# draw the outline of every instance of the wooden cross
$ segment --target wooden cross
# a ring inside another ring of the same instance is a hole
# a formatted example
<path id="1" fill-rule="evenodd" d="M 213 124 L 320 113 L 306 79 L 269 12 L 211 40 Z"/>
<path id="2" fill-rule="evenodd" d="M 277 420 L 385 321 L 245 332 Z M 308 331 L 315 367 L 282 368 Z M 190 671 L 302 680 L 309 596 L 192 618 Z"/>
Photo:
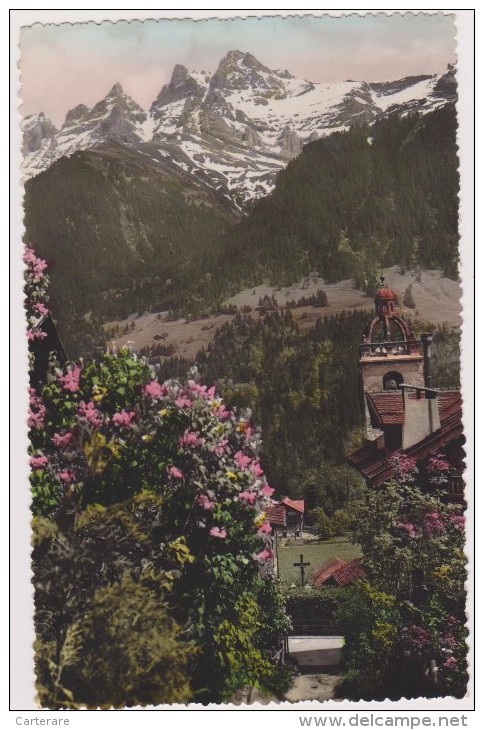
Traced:
<path id="1" fill-rule="evenodd" d="M 301 576 L 301 586 L 304 587 L 305 585 L 305 568 L 309 566 L 311 562 L 304 562 L 303 555 L 304 554 L 300 554 L 300 561 L 296 563 L 293 563 L 294 567 L 298 567 L 300 568 Z"/>

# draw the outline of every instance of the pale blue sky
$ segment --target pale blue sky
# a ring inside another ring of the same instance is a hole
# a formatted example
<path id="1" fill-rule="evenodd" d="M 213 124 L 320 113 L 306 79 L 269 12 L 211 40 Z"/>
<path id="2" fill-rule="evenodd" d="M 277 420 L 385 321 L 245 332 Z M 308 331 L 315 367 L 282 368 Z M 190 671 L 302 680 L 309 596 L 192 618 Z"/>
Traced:
<path id="1" fill-rule="evenodd" d="M 455 30 L 453 16 L 441 14 L 393 14 L 379 14 L 362 16 L 286 18 L 272 17 L 226 20 L 171 20 L 50 25 L 36 25 L 21 29 L 23 115 L 43 111 L 58 125 L 62 125 L 67 110 L 80 103 L 91 106 L 106 94 L 117 80 L 142 107 L 147 108 L 170 77 L 174 65 L 179 62 L 191 69 L 213 71 L 225 53 L 234 49 L 248 51 L 270 68 L 286 68 L 296 76 L 316 81 L 335 81 L 349 79 L 372 81 L 390 80 L 409 75 L 438 73 L 455 60 Z"/>

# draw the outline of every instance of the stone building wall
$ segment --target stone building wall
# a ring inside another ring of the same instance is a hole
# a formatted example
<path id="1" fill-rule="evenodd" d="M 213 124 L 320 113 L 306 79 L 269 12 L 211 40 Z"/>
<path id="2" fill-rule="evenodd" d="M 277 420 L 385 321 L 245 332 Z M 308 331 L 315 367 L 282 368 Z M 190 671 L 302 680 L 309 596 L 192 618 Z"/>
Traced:
<path id="1" fill-rule="evenodd" d="M 383 391 L 383 379 L 386 373 L 391 372 L 399 372 L 403 377 L 403 382 L 405 383 L 424 387 L 423 360 L 422 356 L 409 356 L 404 358 L 396 358 L 392 357 L 382 358 L 370 358 L 360 361 L 360 371 L 362 376 L 364 391 L 371 393 Z"/>

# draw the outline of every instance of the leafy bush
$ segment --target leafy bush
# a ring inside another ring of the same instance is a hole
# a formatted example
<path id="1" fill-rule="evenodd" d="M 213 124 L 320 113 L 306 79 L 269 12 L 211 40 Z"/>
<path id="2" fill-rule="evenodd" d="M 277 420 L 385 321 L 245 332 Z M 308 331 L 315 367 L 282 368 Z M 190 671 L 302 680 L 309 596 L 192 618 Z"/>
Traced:
<path id="1" fill-rule="evenodd" d="M 36 643 L 38 690 L 42 706 L 57 709 L 67 707 L 77 709 L 82 706 L 108 708 L 150 704 L 187 703 L 192 696 L 189 680 L 191 663 L 196 660 L 197 651 L 193 643 L 185 641 L 181 629 L 171 617 L 162 593 L 154 580 L 136 580 L 126 576 L 120 583 L 111 584 L 97 590 L 90 605 L 68 626 L 61 644 L 47 638 L 39 639 Z"/>
<path id="2" fill-rule="evenodd" d="M 338 607 L 345 594 L 346 589 L 335 587 L 330 587 L 318 588 L 310 586 L 303 587 L 287 588 L 285 591 L 285 602 L 286 610 L 290 618 L 293 625 L 302 624 L 317 621 L 322 624 L 326 624 L 331 633 L 337 630 L 337 620 L 336 615 Z"/>
<path id="3" fill-rule="evenodd" d="M 341 689 L 343 696 L 353 699 L 377 699 L 406 697 L 451 695 L 459 698 L 465 694 L 467 681 L 466 642 L 466 559 L 463 551 L 465 519 L 460 506 L 443 503 L 440 489 L 451 467 L 438 453 L 428 459 L 426 474 L 427 493 L 422 492 L 415 484 L 418 470 L 412 460 L 402 454 L 395 457 L 396 478 L 377 489 L 368 490 L 365 504 L 355 517 L 354 537 L 362 546 L 364 563 L 370 582 L 359 583 L 347 593 L 337 614 L 345 636 L 343 663 L 345 681 Z M 431 662 L 435 662 L 437 673 L 436 681 L 431 680 Z"/>
<path id="4" fill-rule="evenodd" d="M 352 515 L 345 509 L 339 509 L 334 512 L 331 519 L 331 525 L 334 535 L 338 536 L 343 534 L 347 532 L 352 525 L 353 521 Z"/>
<path id="5" fill-rule="evenodd" d="M 174 380 L 160 383 L 145 364 L 124 350 L 117 356 L 106 355 L 98 361 L 71 363 L 65 371 L 53 369 L 40 392 L 32 388 L 29 415 L 34 546 L 33 559 L 36 611 L 38 690 L 42 702 L 53 706 L 89 706 L 186 700 L 194 696 L 203 701 L 221 701 L 248 681 L 267 691 L 282 690 L 290 677 L 271 662 L 275 647 L 288 622 L 273 579 L 271 530 L 265 511 L 274 490 L 267 484 L 257 454 L 261 437 L 248 418 L 227 409 L 214 390 L 201 385 L 195 376 L 184 385 Z M 33 267 L 45 263 L 28 253 Z M 118 669 L 118 683 L 105 662 Z M 166 655 L 157 645 L 165 637 Z M 179 641 L 178 661 L 172 659 Z M 257 604 L 260 595 L 265 616 Z M 235 636 L 230 626 L 243 632 Z M 137 638 L 137 625 L 144 635 Z"/>
<path id="6" fill-rule="evenodd" d="M 314 524 L 317 530 L 319 535 L 323 540 L 328 540 L 335 535 L 333 523 L 330 517 L 325 513 L 324 509 L 320 508 L 316 508 L 313 512 L 313 518 Z"/>
<path id="7" fill-rule="evenodd" d="M 340 623 L 345 640 L 343 651 L 344 682 L 340 691 L 342 696 L 349 699 L 383 699 L 399 692 L 399 683 L 394 681 L 396 668 L 398 659 L 395 650 L 402 622 L 396 604 L 395 597 L 379 591 L 365 581 L 347 588 L 342 601 L 336 612 L 337 619 Z"/>

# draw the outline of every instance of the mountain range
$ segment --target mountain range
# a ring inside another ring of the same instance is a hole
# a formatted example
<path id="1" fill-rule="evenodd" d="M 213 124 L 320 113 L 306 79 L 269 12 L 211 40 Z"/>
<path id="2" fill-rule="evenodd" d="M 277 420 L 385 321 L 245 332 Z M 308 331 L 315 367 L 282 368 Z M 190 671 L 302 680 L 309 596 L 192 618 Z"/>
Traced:
<path id="1" fill-rule="evenodd" d="M 256 199 L 264 197 L 273 190 L 277 173 L 309 143 L 335 132 L 374 122 L 394 114 L 405 116 L 414 111 L 424 114 L 456 100 L 456 85 L 454 68 L 450 66 L 444 74 L 413 76 L 391 82 L 369 83 L 363 81 L 313 82 L 295 78 L 286 70 L 270 70 L 249 53 L 230 51 L 220 62 L 214 73 L 188 71 L 185 66 L 176 64 L 169 83 L 164 86 L 148 110 L 143 110 L 116 82 L 105 98 L 90 108 L 82 104 L 69 111 L 60 130 L 41 112 L 23 119 L 23 172 L 26 180 L 44 171 L 58 160 L 83 150 L 91 150 L 108 145 L 126 148 L 138 158 L 138 162 L 172 175 L 179 179 L 187 178 L 239 215 Z"/>

